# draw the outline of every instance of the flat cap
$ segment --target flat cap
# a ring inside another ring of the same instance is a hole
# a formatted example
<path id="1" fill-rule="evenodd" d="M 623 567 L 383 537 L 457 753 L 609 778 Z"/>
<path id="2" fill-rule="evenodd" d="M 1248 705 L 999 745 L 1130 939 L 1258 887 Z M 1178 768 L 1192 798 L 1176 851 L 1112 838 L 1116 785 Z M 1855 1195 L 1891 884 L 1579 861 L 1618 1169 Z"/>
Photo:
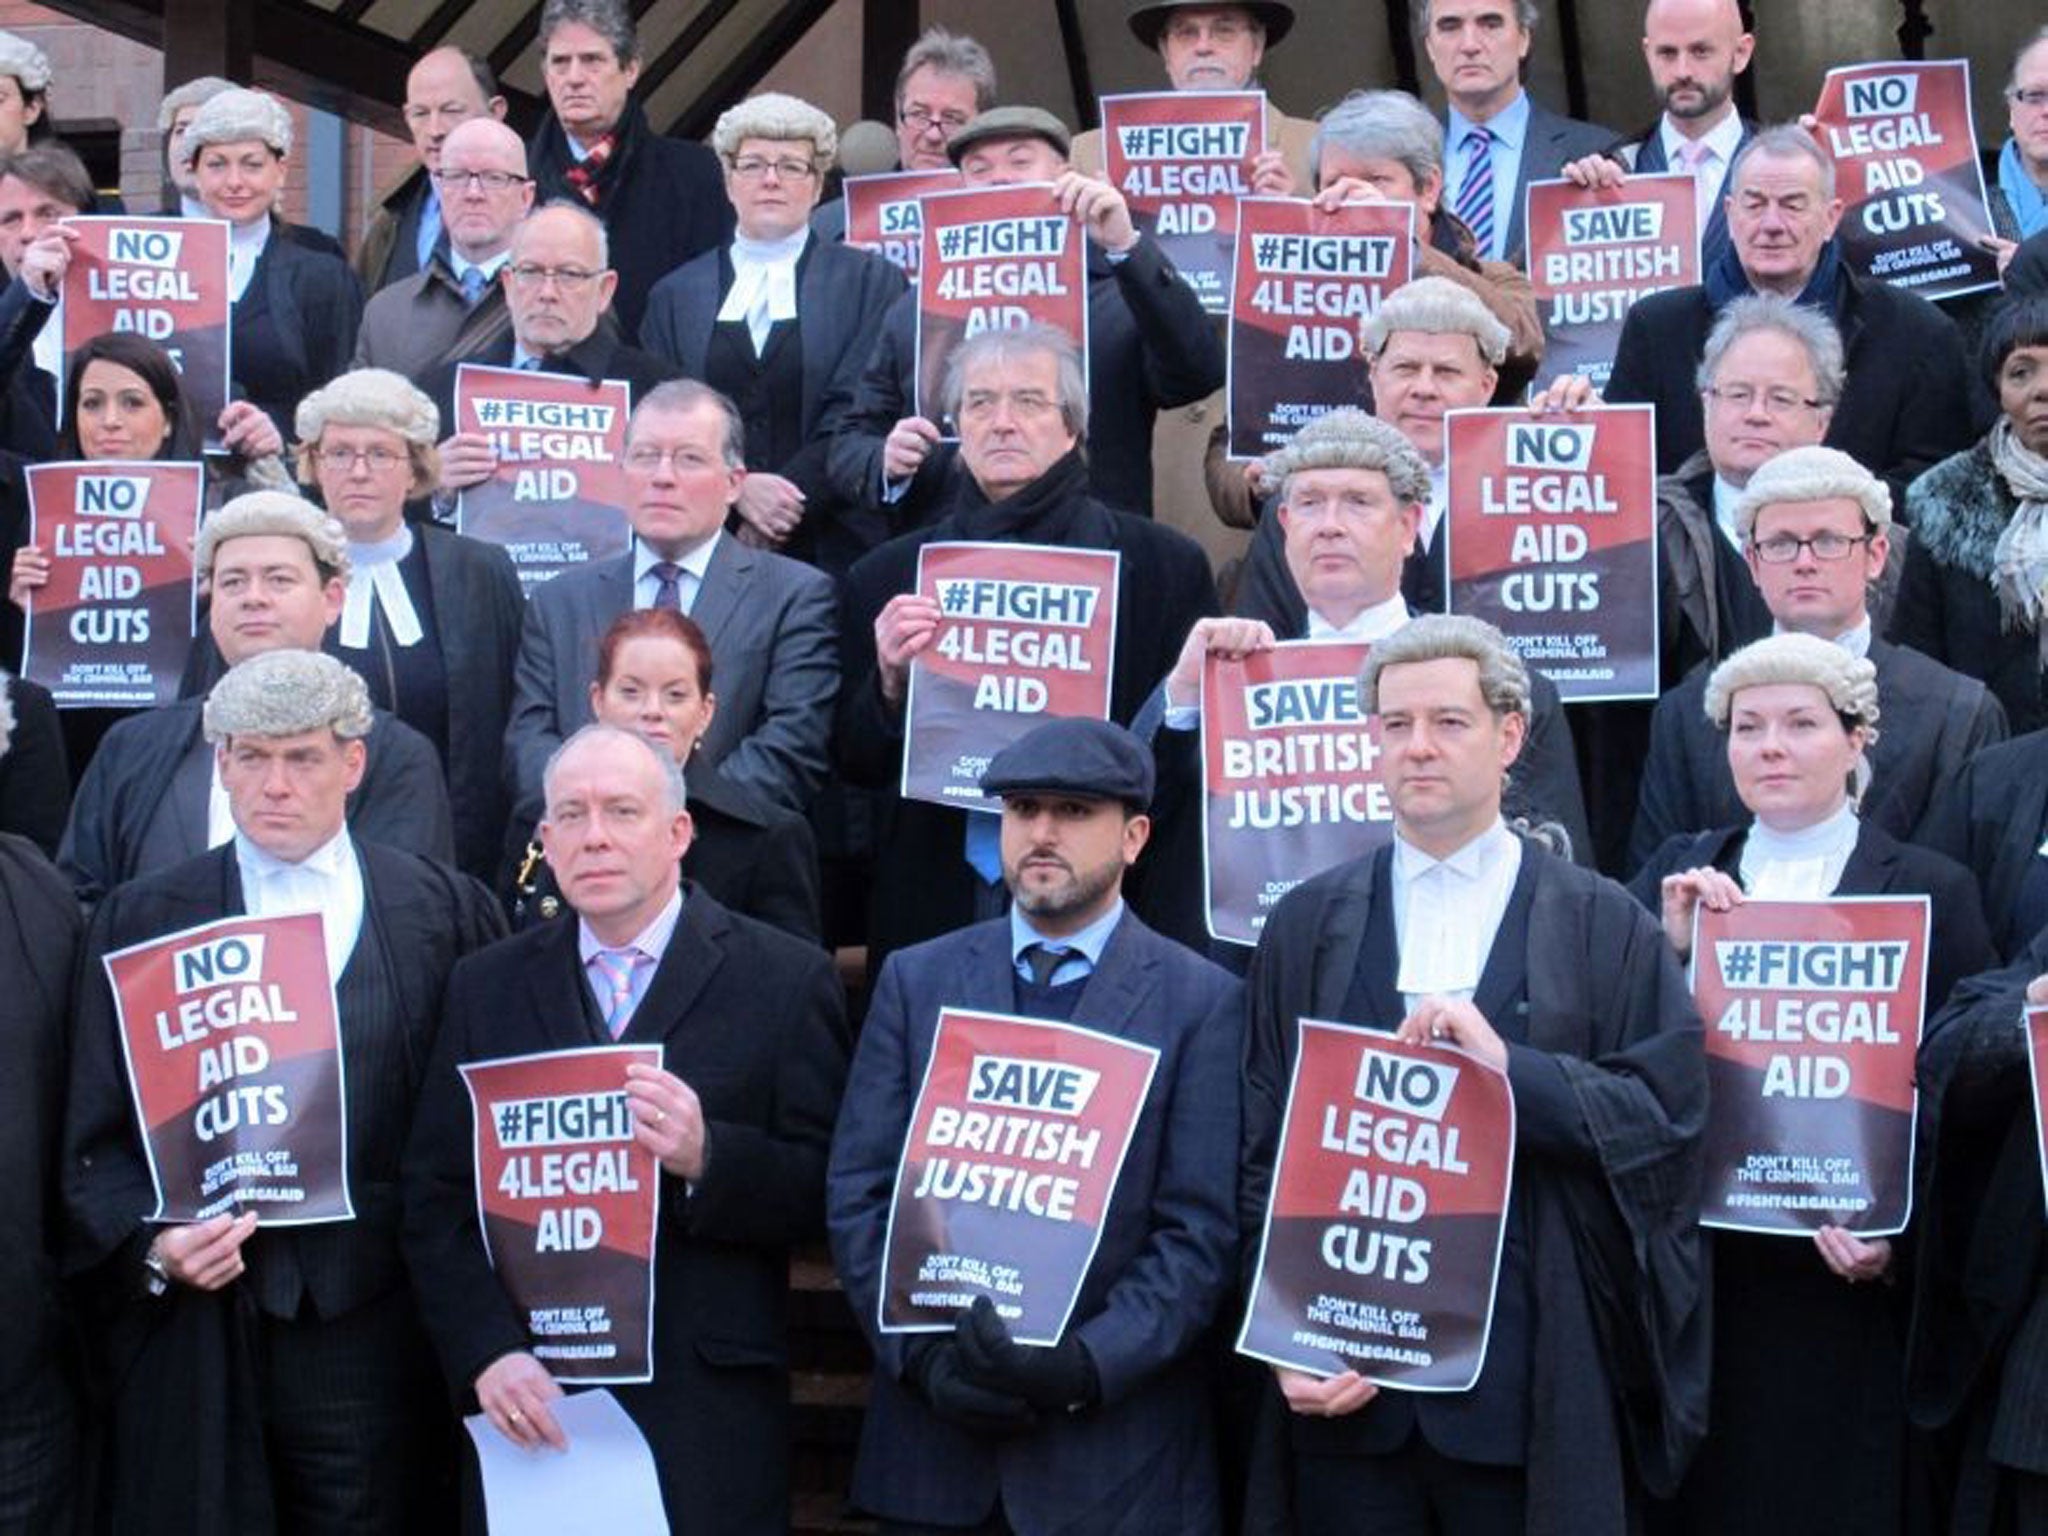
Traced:
<path id="1" fill-rule="evenodd" d="M 981 780 L 984 793 L 995 796 L 1030 793 L 1068 795 L 1121 802 L 1139 812 L 1150 808 L 1155 782 L 1152 755 L 1130 732 L 1112 722 L 1082 717 L 1062 717 L 1040 725 L 993 757 Z"/>
<path id="2" fill-rule="evenodd" d="M 1207 4 L 1210 0 L 1171 0 L 1167 3 L 1156 3 L 1152 0 L 1142 0 L 1130 8 L 1128 24 L 1132 33 L 1142 45 L 1149 49 L 1155 49 L 1172 12 L 1193 3 Z M 1259 20 L 1264 30 L 1266 47 L 1276 47 L 1295 24 L 1295 12 L 1291 6 L 1272 0 L 1230 0 Z"/>
<path id="3" fill-rule="evenodd" d="M 969 149 L 982 142 L 1020 138 L 1039 138 L 1050 144 L 1064 157 L 1071 152 L 1071 133 L 1056 115 L 1038 106 L 997 106 L 978 114 L 949 139 L 946 151 L 956 168 Z"/>

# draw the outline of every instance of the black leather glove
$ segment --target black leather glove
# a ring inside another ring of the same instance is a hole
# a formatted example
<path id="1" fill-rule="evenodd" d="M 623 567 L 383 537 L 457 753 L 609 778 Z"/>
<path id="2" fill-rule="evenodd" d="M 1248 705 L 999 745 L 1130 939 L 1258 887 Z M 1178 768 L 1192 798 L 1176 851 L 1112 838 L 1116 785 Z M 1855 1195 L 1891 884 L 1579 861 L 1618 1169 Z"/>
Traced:
<path id="1" fill-rule="evenodd" d="M 996 1390 L 972 1380 L 964 1370 L 959 1347 L 953 1337 L 926 1335 L 911 1341 L 906 1350 L 905 1379 L 940 1418 L 975 1433 L 999 1435 L 1030 1428 L 1036 1417 L 1029 1404 L 1016 1394 Z"/>
<path id="2" fill-rule="evenodd" d="M 1037 1409 L 1049 1412 L 1073 1412 L 1092 1406 L 1100 1399 L 1100 1384 L 1095 1365 L 1079 1338 L 1071 1334 L 1050 1348 L 1016 1344 L 992 1302 L 984 1295 L 956 1322 L 955 1339 L 961 1360 L 971 1380 L 992 1391 L 1012 1394 Z"/>

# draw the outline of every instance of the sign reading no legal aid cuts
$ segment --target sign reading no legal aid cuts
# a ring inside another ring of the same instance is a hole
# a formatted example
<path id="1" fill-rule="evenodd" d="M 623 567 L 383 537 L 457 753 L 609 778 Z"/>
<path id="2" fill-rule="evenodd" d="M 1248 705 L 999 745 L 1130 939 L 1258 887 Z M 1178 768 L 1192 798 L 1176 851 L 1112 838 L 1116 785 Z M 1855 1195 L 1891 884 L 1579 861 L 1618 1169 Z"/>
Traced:
<path id="1" fill-rule="evenodd" d="M 929 194 L 922 198 L 923 242 L 918 276 L 915 380 L 917 413 L 954 431 L 938 404 L 948 359 L 958 343 L 987 329 L 1017 329 L 1035 322 L 1048 324 L 1071 336 L 1086 362 L 1088 353 L 1087 240 L 1078 222 L 1060 210 L 1047 183 L 1031 183 Z"/>
<path id="2" fill-rule="evenodd" d="M 1365 377 L 1360 358 L 1360 330 L 1386 297 L 1409 281 L 1413 270 L 1413 208 L 1402 202 L 1357 202 L 1325 212 L 1306 200 L 1254 197 L 1240 202 L 1228 337 L 1228 449 L 1234 458 L 1259 458 L 1287 443 L 1301 427 L 1332 409 L 1364 405 Z"/>
<path id="3" fill-rule="evenodd" d="M 632 542 L 622 453 L 631 404 L 628 384 L 469 364 L 458 366 L 454 402 L 457 431 L 485 435 L 497 452 L 498 466 L 492 477 L 460 492 L 458 532 L 506 548 L 518 571 L 524 593 L 568 569 L 624 555 Z"/>
<path id="4" fill-rule="evenodd" d="M 1910 1219 L 1916 1098 L 1914 1070 L 1924 1004 L 1930 904 L 1926 897 L 1847 897 L 1815 902 L 1751 900 L 1725 913 L 1697 909 L 1691 983 L 1705 1028 L 1710 1093 L 1702 1224 L 1763 1233 L 1806 1234 L 1832 1223 L 1864 1237 L 1898 1233 Z"/>
<path id="5" fill-rule="evenodd" d="M 533 1353 L 557 1379 L 591 1383 L 651 1381 L 655 1254 L 661 1170 L 653 1154 L 636 1144 L 626 1087 L 629 1064 L 662 1065 L 659 1046 L 604 1046 L 464 1064 L 461 1069 L 473 1106 L 475 1187 L 485 1243 L 498 1278 L 524 1319 Z"/>
<path id="6" fill-rule="evenodd" d="M 1995 255 L 1980 242 L 1993 232 L 1973 121 L 1967 60 L 1860 65 L 1828 71 L 1816 109 L 1823 144 L 1835 161 L 1838 191 L 1846 205 L 1838 229 L 1843 258 L 1851 269 L 1934 300 L 2000 286 Z"/>
<path id="7" fill-rule="evenodd" d="M 1392 836 L 1391 807 L 1379 772 L 1379 727 L 1361 709 L 1357 679 L 1370 647 L 1361 641 L 1295 641 L 1236 660 L 1211 652 L 1203 672 L 1201 721 L 1204 774 L 1204 844 L 1208 930 L 1214 938 L 1254 945 L 1272 908 L 1294 885 L 1326 869 L 1369 852 Z"/>
<path id="8" fill-rule="evenodd" d="M 1158 1059 L 1157 1049 L 1065 1023 L 944 1008 L 906 1137 L 888 1218 L 878 1324 L 883 1333 L 950 1331 L 960 1311 L 988 1296 L 1020 1344 L 1051 1346 L 1062 1338 L 1095 1250 Z"/>
<path id="9" fill-rule="evenodd" d="M 108 332 L 134 332 L 162 345 L 172 358 L 208 449 L 221 448 L 217 422 L 230 397 L 231 357 L 230 335 L 229 226 L 224 220 L 82 216 L 63 221 L 79 233 L 62 283 L 60 323 L 65 358 L 94 336 Z M 59 379 L 58 400 L 66 398 L 63 379 Z"/>
<path id="10" fill-rule="evenodd" d="M 1252 1293 L 1237 1345 L 1241 1353 L 1325 1377 L 1353 1369 L 1374 1382 L 1411 1390 L 1462 1391 L 1474 1384 L 1483 1366 L 1499 1269 L 1516 1134 L 1515 1107 L 1507 1076 L 1450 1047 L 1405 1044 L 1378 1031 L 1302 1018 Z"/>
<path id="11" fill-rule="evenodd" d="M 27 470 L 31 541 L 49 552 L 51 567 L 48 584 L 29 593 L 23 675 L 49 688 L 58 707 L 151 706 L 175 700 L 193 635 L 196 597 L 192 546 L 202 494 L 202 467 L 197 463 L 99 461 L 32 465 Z"/>
<path id="12" fill-rule="evenodd" d="M 1614 406 L 1546 416 L 1519 409 L 1455 411 L 1447 415 L 1449 612 L 1479 617 L 1498 627 L 1528 666 L 1547 675 L 1567 702 L 1657 697 L 1658 687 L 1658 605 L 1653 407 Z"/>
<path id="13" fill-rule="evenodd" d="M 1652 294 L 1700 282 L 1700 244 L 1693 178 L 1686 173 L 1628 176 L 1619 187 L 1586 189 L 1564 180 L 1532 182 L 1525 193 L 1528 267 L 1544 330 L 1543 380 L 1570 372 L 1586 377 L 1597 391 L 1606 390 L 1624 319 L 1633 302 Z"/>
<path id="14" fill-rule="evenodd" d="M 920 267 L 922 222 L 921 198 L 925 193 L 958 190 L 964 185 L 960 172 L 950 169 L 900 171 L 846 179 L 843 189 L 847 243 L 882 255 L 915 282 Z"/>
<path id="15" fill-rule="evenodd" d="M 998 802 L 983 795 L 979 784 L 991 756 L 1051 717 L 1108 718 L 1116 635 L 1119 559 L 1116 552 L 1004 543 L 927 544 L 920 552 L 917 591 L 937 602 L 943 617 L 938 635 L 910 664 L 901 791 L 904 797 L 987 811 L 999 810 Z"/>
<path id="16" fill-rule="evenodd" d="M 1239 198 L 1251 195 L 1252 166 L 1265 144 L 1265 97 L 1262 91 L 1142 93 L 1105 97 L 1100 101 L 1106 178 L 1123 193 L 1135 224 L 1157 241 L 1212 314 L 1228 314 Z"/>
<path id="17" fill-rule="evenodd" d="M 353 1218 L 348 1183 L 343 1051 L 320 914 L 298 913 L 266 918 L 232 917 L 129 947 L 103 957 L 113 992 L 128 1078 L 158 1204 L 147 1220 L 186 1224 L 230 1212 L 258 1212 L 264 1225 L 304 1224 Z"/>

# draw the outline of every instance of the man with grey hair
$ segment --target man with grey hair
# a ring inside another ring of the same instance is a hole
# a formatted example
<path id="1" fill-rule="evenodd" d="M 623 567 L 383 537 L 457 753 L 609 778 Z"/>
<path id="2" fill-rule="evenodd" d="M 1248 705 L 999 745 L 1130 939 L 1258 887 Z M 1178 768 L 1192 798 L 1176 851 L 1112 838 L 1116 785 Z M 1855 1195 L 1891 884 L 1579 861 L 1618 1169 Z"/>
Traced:
<path id="1" fill-rule="evenodd" d="M 528 147 L 540 202 L 569 197 L 595 212 L 610 234 L 618 291 L 612 303 L 625 338 L 636 337 L 647 294 L 659 279 L 693 257 L 727 243 L 733 230 L 732 209 L 722 194 L 717 159 L 706 146 L 658 132 L 632 93 L 640 73 L 640 54 L 632 14 L 624 0 L 547 0 L 538 23 L 543 77 L 552 109 Z"/>
<path id="2" fill-rule="evenodd" d="M 1871 777 L 1860 815 L 1900 840 L 1913 839 L 1941 789 L 1955 781 L 1978 751 L 2007 738 L 2005 711 L 1984 685 L 1908 647 L 1875 637 L 1866 596 L 1886 566 L 1892 518 L 1892 497 L 1884 483 L 1846 455 L 1824 446 L 1791 447 L 1755 470 L 1736 504 L 1737 535 L 1774 632 L 1804 634 L 1832 642 L 1874 664 L 1886 725 L 1870 753 Z M 1712 667 L 1704 662 L 1657 702 L 1631 846 L 1632 864 L 1641 865 L 1671 836 L 1736 824 L 1746 819 L 1720 739 L 1702 704 Z"/>
<path id="3" fill-rule="evenodd" d="M 2015 240 L 2025 240 L 2048 229 L 2048 26 L 2040 26 L 2029 35 L 2016 54 L 2005 90 L 2010 134 L 2000 152 L 1996 182 L 1991 193 L 1993 220 L 2003 234 L 2008 226 Z"/>
<path id="4" fill-rule="evenodd" d="M 231 841 L 232 811 L 215 759 L 202 738 L 202 700 L 193 697 L 128 717 L 109 730 L 80 782 L 58 860 L 83 902 L 90 906 L 116 885 Z M 208 592 L 207 627 L 221 658 L 230 669 L 259 653 L 275 650 L 317 651 L 342 607 L 349 574 L 345 533 L 337 522 L 301 498 L 284 492 L 256 492 L 235 498 L 204 523 L 194 561 Z M 394 717 L 376 711 L 359 783 L 352 785 L 347 807 L 355 835 L 454 862 L 452 819 L 443 772 L 431 742 Z"/>
<path id="5" fill-rule="evenodd" d="M 1522 265 L 1525 256 L 1524 191 L 1530 182 L 1556 177 L 1566 163 L 1600 150 L 1614 138 L 1611 130 L 1558 114 L 1534 102 L 1522 83 L 1539 14 L 1534 0 L 1411 0 L 1413 23 L 1447 98 L 1443 126 L 1448 169 L 1445 178 L 1446 200 L 1475 237 L 1479 258 Z"/>
<path id="6" fill-rule="evenodd" d="M 1611 403 L 1651 403 L 1655 406 L 1659 470 L 1672 474 L 1704 444 L 1704 422 L 1695 374 L 1708 335 L 1721 309 L 1747 293 L 1772 292 L 1829 316 L 1843 340 L 1846 356 L 1845 387 L 1824 438 L 1891 482 L 1896 498 L 1915 475 L 1975 440 L 1969 374 L 1960 333 L 1953 321 L 1922 297 L 1852 271 L 1843 262 L 1835 232 L 1843 209 L 1830 156 L 1804 129 L 1786 124 L 1759 132 L 1739 153 L 1729 176 L 1729 248 L 1705 271 L 1703 284 L 1651 295 L 1631 306 L 1624 323 L 1606 396 Z"/>
<path id="7" fill-rule="evenodd" d="M 365 232 L 355 266 L 368 295 L 427 269 L 433 257 L 449 245 L 448 202 L 436 177 L 445 143 L 457 127 L 476 120 L 502 121 L 508 109 L 489 64 L 464 48 L 448 45 L 426 51 L 407 74 L 402 114 L 418 161 L 380 205 Z"/>
<path id="8" fill-rule="evenodd" d="M 946 625 L 936 601 L 917 593 L 918 554 L 928 544 L 963 541 L 1035 544 L 1114 551 L 1119 555 L 1110 717 L 1128 725 L 1169 666 L 1191 623 L 1218 610 L 1214 584 L 1201 549 L 1182 534 L 1109 506 L 1092 494 L 1081 449 L 1089 428 L 1089 404 L 1074 343 L 1052 327 L 1036 325 L 1015 331 L 986 331 L 962 343 L 951 358 L 945 395 L 960 424 L 962 479 L 946 516 L 879 546 L 848 572 L 841 607 L 842 680 L 832 747 L 844 777 L 882 792 L 868 954 L 871 975 L 892 951 L 1002 910 L 1003 890 L 985 815 L 899 797 L 904 743 L 903 716 L 911 662 L 938 640 Z"/>
<path id="9" fill-rule="evenodd" d="M 208 1530 L 448 1530 L 453 1479 L 444 1398 L 409 1291 L 398 1241 L 397 1173 L 447 980 L 458 959 L 503 934 L 503 916 L 481 885 L 417 853 L 352 837 L 346 800 L 364 778 L 373 716 L 363 680 L 336 659 L 304 650 L 271 650 L 242 661 L 218 683 L 204 705 L 204 725 L 231 814 L 228 842 L 115 889 L 98 907 L 88 936 L 71 1057 L 63 1187 L 70 1270 L 82 1279 L 110 1423 L 108 1512 L 114 1529 L 150 1529 L 174 1509 Z M 344 1153 L 354 1219 L 260 1231 L 253 1211 L 174 1225 L 151 1224 L 152 1180 L 129 1089 L 117 1002 L 100 960 L 117 951 L 231 916 L 267 917 L 311 911 L 320 915 L 346 1065 Z"/>
<path id="10" fill-rule="evenodd" d="M 1272 912 L 1252 964 L 1240 1229 L 1255 1232 L 1264 1222 L 1300 1017 L 1333 1018 L 1461 1049 L 1509 1078 L 1517 1105 L 1515 1169 L 1484 1366 L 1471 1390 L 1449 1394 L 1380 1389 L 1353 1371 L 1322 1379 L 1282 1367 L 1274 1372 L 1287 1410 L 1295 1512 L 1302 1536 L 1370 1529 L 1520 1536 L 1529 1528 L 1621 1535 L 1624 1510 L 1672 1492 L 1705 1426 L 1708 1338 L 1697 1215 L 1707 1088 L 1697 1015 L 1660 925 L 1622 890 L 1515 836 L 1500 817 L 1506 774 L 1524 745 L 1529 684 L 1522 665 L 1496 630 L 1470 617 L 1424 616 L 1375 645 L 1360 681 L 1364 707 L 1377 718 L 1395 833 L 1391 845 L 1297 885 Z"/>

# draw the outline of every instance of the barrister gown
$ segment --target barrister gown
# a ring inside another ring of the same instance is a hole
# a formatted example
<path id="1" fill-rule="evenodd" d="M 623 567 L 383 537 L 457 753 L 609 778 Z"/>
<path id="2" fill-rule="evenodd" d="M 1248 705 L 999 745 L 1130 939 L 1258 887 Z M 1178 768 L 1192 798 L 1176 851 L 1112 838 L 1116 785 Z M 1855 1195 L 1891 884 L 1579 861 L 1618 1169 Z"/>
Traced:
<path id="1" fill-rule="evenodd" d="M 682 916 L 620 1043 L 661 1045 L 664 1066 L 697 1090 L 709 1143 L 705 1169 L 693 1188 L 663 1173 L 656 1244 L 652 1382 L 610 1388 L 650 1443 L 672 1529 L 692 1533 L 784 1533 L 788 1527 L 788 1389 L 786 1311 L 789 1247 L 822 1231 L 827 1150 L 846 1072 L 843 992 L 823 951 L 725 909 L 699 887 L 685 886 Z M 472 1111 L 458 1068 L 464 1062 L 609 1044 L 578 954 L 578 923 L 567 919 L 530 928 L 462 965 L 449 988 L 445 1017 L 406 1160 L 405 1249 L 420 1307 L 449 1384 L 470 1413 L 474 1381 L 493 1360 L 530 1344 L 522 1318 L 493 1274 L 480 1230 L 474 1182 Z"/>
<path id="2" fill-rule="evenodd" d="M 1619 887 L 1526 843 L 1512 908 L 1526 911 L 1521 969 L 1527 1011 L 1513 1021 L 1526 1043 L 1510 1045 L 1509 1073 L 1519 1099 L 1542 1104 L 1544 1115 L 1525 1114 L 1514 1182 L 1532 1304 L 1526 1318 L 1527 1401 L 1523 1443 L 1529 1536 L 1623 1536 L 1641 1509 L 1641 1493 L 1670 1494 L 1706 1428 L 1708 1331 L 1703 1252 L 1697 1226 L 1706 1089 L 1698 1022 L 1680 970 L 1660 929 Z M 1342 1020 L 1355 984 L 1374 979 L 1364 965 L 1377 904 L 1389 898 L 1392 848 L 1319 875 L 1286 895 L 1269 920 L 1251 972 L 1240 1227 L 1250 1233 L 1263 1221 L 1301 1016 Z M 1296 1454 L 1371 1455 L 1388 1403 L 1374 1403 L 1349 1418 L 1329 1421 L 1286 1415 Z M 1255 1503 L 1276 1496 L 1254 1487 Z"/>
<path id="3" fill-rule="evenodd" d="M 47 856 L 55 856 L 70 805 L 71 781 L 58 715 L 47 688 L 0 672 L 0 687 L 4 687 L 5 705 L 12 713 L 12 729 L 0 754 L 0 833 L 17 834 L 37 844 Z"/>
<path id="4" fill-rule="evenodd" d="M 915 590 L 918 555 L 924 544 L 961 540 L 1027 543 L 1110 550 L 1121 554 L 1109 718 L 1128 726 L 1159 679 L 1168 673 L 1191 624 L 1219 609 L 1208 563 L 1199 546 L 1170 529 L 1112 509 L 1090 496 L 1079 451 L 1067 454 L 1031 485 L 999 502 L 989 503 L 971 478 L 964 478 L 949 516 L 879 547 L 856 564 L 847 577 L 841 608 L 842 681 L 833 746 L 841 770 L 851 781 L 888 791 L 880 810 L 869 944 L 870 974 L 877 974 L 888 952 L 990 914 L 976 910 L 978 880 L 965 859 L 965 817 L 974 813 L 897 796 L 905 741 L 903 712 L 891 709 L 880 695 L 873 622 L 891 596 Z"/>
<path id="5" fill-rule="evenodd" d="M 260 1383 L 265 1331 L 279 1319 L 308 1327 L 376 1314 L 418 1339 L 410 1301 L 398 1244 L 400 1159 L 437 1031 L 443 988 L 457 960 L 503 933 L 502 915 L 481 885 L 415 854 L 356 841 L 365 895 L 361 935 L 336 984 L 345 1066 L 348 1174 L 355 1220 L 257 1233 L 244 1243 L 245 1275 L 210 1294 L 174 1284 L 162 1298 L 144 1293 L 142 1260 L 155 1231 L 142 1218 L 156 1206 L 152 1178 L 137 1132 L 113 994 L 98 961 L 116 950 L 245 911 L 239 867 L 232 843 L 125 885 L 101 902 L 87 937 L 69 1079 L 63 1178 L 67 1272 L 78 1278 L 90 1313 L 97 1368 L 112 1408 L 112 1529 L 217 1533 L 221 1536 L 292 1536 L 265 1460 L 263 1417 L 277 1387 Z M 430 1520 L 432 1465 L 442 1448 L 434 1435 L 433 1386 L 416 1350 L 361 1362 L 361 1369 L 408 1383 L 417 1443 L 392 1452 L 421 1456 L 418 1519 Z M 358 1425 L 355 1438 L 371 1445 L 400 1425 Z"/>
<path id="6" fill-rule="evenodd" d="M 308 247 L 275 222 L 241 298 L 233 304 L 230 317 L 232 381 L 238 392 L 265 411 L 288 445 L 296 441 L 295 409 L 304 396 L 348 369 L 364 302 L 358 279 L 342 257 Z"/>
<path id="7" fill-rule="evenodd" d="M 1941 786 L 1921 825 L 1916 841 L 1964 865 L 1973 875 L 2000 954 L 2014 960 L 2048 921 L 2048 786 L 2048 728 L 1985 748 Z"/>
<path id="8" fill-rule="evenodd" d="M 1717 1231 L 1711 1234 L 1715 1315 L 1710 1434 L 1677 1500 L 1683 1529 L 1709 1536 L 1735 1531 L 1852 1531 L 1878 1536 L 1908 1529 L 1909 1448 L 1902 1385 L 1911 1260 L 1908 1239 L 1898 1236 L 1888 1283 L 1850 1285 L 1827 1268 L 1809 1238 Z M 1840 896 L 1925 895 L 1932 899 L 1925 1017 L 1932 1019 L 1956 983 L 1997 962 L 1968 872 L 1944 856 L 1896 840 L 1867 820 L 1833 893 Z M 1631 884 L 1631 890 L 1653 913 L 1660 910 L 1659 882 L 1668 874 L 1705 865 L 1736 874 L 1748 829 L 1733 827 L 1667 840 Z"/>

